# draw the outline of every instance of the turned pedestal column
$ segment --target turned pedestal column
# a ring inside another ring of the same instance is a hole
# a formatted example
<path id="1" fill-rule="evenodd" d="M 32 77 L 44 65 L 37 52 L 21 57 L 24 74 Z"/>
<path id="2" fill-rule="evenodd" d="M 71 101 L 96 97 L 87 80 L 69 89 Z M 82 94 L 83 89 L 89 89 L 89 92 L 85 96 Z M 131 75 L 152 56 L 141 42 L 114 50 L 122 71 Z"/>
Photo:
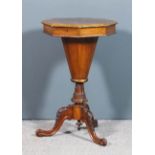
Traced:
<path id="1" fill-rule="evenodd" d="M 102 19 L 82 18 L 60 18 L 58 19 L 46 20 L 42 22 L 43 24 L 44 32 L 52 36 L 57 37 L 61 37 L 65 52 L 71 75 L 71 81 L 75 83 L 75 88 L 72 99 L 71 98 L 72 103 L 68 106 L 62 107 L 58 110 L 54 127 L 52 129 L 46 130 L 38 129 L 35 134 L 40 137 L 45 136 L 51 136 L 55 134 L 59 130 L 63 123 L 66 119 L 70 120 L 72 119 L 77 120 L 78 129 L 80 129 L 81 123 L 85 123 L 91 138 L 95 143 L 106 146 L 107 142 L 105 138 L 99 138 L 96 134 L 94 129 L 97 125 L 97 120 L 95 120 L 91 111 L 88 105 L 88 101 L 86 97 L 84 88 L 84 84 L 88 79 L 88 75 L 89 71 L 92 61 L 95 50 L 96 44 L 99 36 L 106 36 L 115 33 L 115 28 L 116 22 L 111 20 Z"/>

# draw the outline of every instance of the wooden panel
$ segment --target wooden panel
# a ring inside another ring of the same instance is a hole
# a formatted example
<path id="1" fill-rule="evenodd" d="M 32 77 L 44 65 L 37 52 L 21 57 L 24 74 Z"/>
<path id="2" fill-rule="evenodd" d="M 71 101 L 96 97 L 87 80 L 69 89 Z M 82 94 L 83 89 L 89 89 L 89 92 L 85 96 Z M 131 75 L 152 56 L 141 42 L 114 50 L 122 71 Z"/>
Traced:
<path id="1" fill-rule="evenodd" d="M 72 81 L 77 82 L 86 82 L 87 80 L 88 75 L 90 67 L 93 57 L 94 54 L 97 41 L 97 37 L 92 37 L 90 38 L 62 38 L 63 44 L 65 51 L 66 56 L 68 63 L 71 74 Z"/>
<path id="2" fill-rule="evenodd" d="M 70 28 L 62 27 L 64 28 L 58 27 L 52 27 L 45 25 L 44 26 L 44 32 L 45 32 L 50 35 L 57 37 L 70 37 L 74 38 L 79 37 L 90 37 L 105 36 L 110 35 L 114 33 L 115 33 L 115 25 L 109 26 L 110 27 L 105 27 L 89 28 Z"/>

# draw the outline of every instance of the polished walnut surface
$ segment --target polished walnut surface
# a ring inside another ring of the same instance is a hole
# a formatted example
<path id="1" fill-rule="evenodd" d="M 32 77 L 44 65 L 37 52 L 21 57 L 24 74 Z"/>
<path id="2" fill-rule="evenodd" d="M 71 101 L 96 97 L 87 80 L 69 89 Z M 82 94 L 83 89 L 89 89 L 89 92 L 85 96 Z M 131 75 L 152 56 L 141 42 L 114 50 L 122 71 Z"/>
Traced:
<path id="1" fill-rule="evenodd" d="M 42 23 L 49 26 L 54 27 L 63 27 L 78 28 L 83 28 L 98 27 L 106 27 L 111 26 L 116 24 L 116 22 L 112 20 L 105 19 L 87 18 L 54 18 L 56 19 L 44 20 Z"/>
<path id="2" fill-rule="evenodd" d="M 86 18 L 53 18 L 55 19 L 45 20 L 42 22 L 44 26 L 44 32 L 56 37 L 70 37 L 74 38 L 79 37 L 87 37 L 106 36 L 115 33 L 115 25 L 117 24 L 115 21 L 106 19 L 102 19 Z"/>
<path id="3" fill-rule="evenodd" d="M 87 129 L 90 136 L 95 143 L 101 145 L 105 146 L 107 144 L 107 140 L 104 138 L 99 138 L 95 132 L 95 128 L 98 124 L 91 111 L 89 107 L 84 88 L 84 84 L 88 79 L 88 75 L 89 71 L 95 51 L 96 46 L 97 42 L 99 36 L 106 36 L 115 33 L 115 28 L 116 22 L 111 20 L 104 19 L 82 18 L 58 18 L 60 19 L 43 20 L 43 26 L 44 32 L 52 36 L 61 37 L 66 56 L 70 71 L 71 75 L 71 80 L 75 83 L 75 87 L 72 99 L 71 98 L 72 103 L 67 106 L 61 107 L 57 112 L 55 125 L 51 129 L 47 130 L 39 129 L 36 131 L 36 135 L 40 137 L 45 136 L 53 136 L 60 128 L 65 120 L 77 120 L 78 130 L 81 129 L 80 124 L 85 123 Z"/>

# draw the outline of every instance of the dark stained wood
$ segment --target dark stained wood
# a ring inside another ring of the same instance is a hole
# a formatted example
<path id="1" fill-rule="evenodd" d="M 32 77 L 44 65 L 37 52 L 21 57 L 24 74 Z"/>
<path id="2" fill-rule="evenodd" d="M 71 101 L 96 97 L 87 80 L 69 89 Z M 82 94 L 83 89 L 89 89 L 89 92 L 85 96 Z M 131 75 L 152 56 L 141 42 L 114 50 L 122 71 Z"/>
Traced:
<path id="1" fill-rule="evenodd" d="M 39 129 L 36 131 L 36 135 L 40 137 L 45 136 L 51 136 L 55 134 L 60 128 L 65 120 L 77 120 L 77 125 L 79 130 L 82 123 L 85 123 L 89 134 L 93 141 L 97 144 L 105 146 L 107 144 L 107 140 L 103 138 L 99 138 L 96 134 L 94 128 L 98 126 L 97 120 L 95 120 L 93 115 L 88 105 L 88 101 L 86 97 L 84 88 L 84 84 L 87 80 L 90 67 L 92 62 L 98 37 L 103 36 L 109 35 L 115 33 L 115 28 L 116 22 L 111 20 L 100 19 L 84 18 L 86 19 L 80 18 L 67 18 L 63 19 L 57 19 L 47 20 L 43 21 L 44 31 L 50 35 L 57 37 L 61 37 L 63 44 L 67 60 L 71 75 L 71 79 L 75 84 L 75 89 L 71 101 L 73 103 L 65 107 L 63 107 L 58 110 L 56 119 L 54 127 L 49 130 L 45 130 Z"/>

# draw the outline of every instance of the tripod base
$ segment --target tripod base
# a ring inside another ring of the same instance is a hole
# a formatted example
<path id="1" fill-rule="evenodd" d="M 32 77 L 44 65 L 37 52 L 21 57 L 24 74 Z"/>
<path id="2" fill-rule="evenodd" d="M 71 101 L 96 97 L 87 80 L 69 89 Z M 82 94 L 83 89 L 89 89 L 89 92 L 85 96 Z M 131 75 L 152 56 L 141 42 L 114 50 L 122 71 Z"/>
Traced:
<path id="1" fill-rule="evenodd" d="M 72 104 L 65 107 L 63 107 L 59 109 L 57 113 L 56 120 L 55 124 L 53 128 L 49 130 L 45 130 L 39 129 L 36 131 L 36 135 L 40 137 L 47 136 L 53 136 L 60 128 L 65 120 L 77 120 L 81 122 L 85 123 L 90 136 L 94 142 L 94 143 L 105 146 L 107 144 L 107 140 L 103 138 L 99 138 L 96 134 L 94 129 L 96 125 L 96 121 L 93 116 L 92 113 L 86 104 Z"/>

